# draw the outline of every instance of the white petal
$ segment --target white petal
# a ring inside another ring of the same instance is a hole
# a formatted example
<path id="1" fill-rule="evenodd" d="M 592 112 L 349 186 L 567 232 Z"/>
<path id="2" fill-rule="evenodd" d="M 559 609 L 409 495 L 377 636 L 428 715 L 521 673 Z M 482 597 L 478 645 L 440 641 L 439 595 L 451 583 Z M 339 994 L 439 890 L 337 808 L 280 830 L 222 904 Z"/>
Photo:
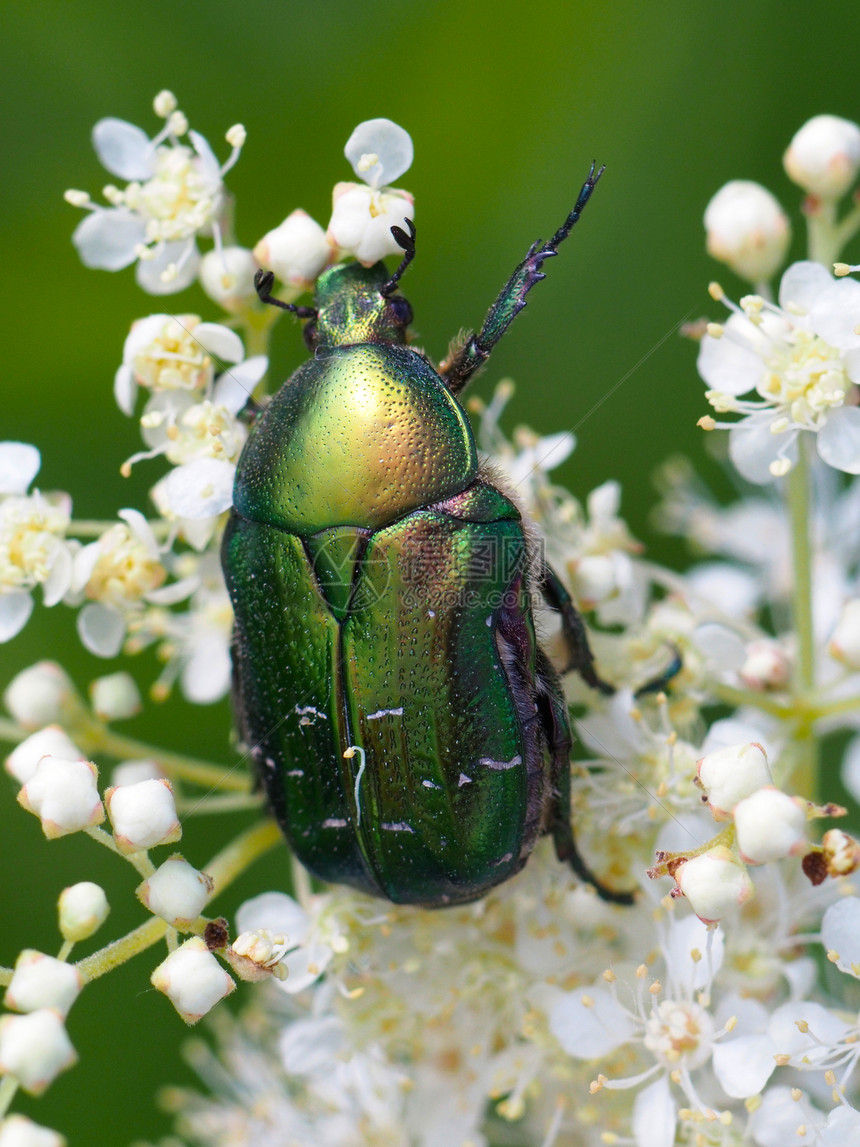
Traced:
<path id="1" fill-rule="evenodd" d="M 189 130 L 188 136 L 200 160 L 200 171 L 203 177 L 212 185 L 216 187 L 221 184 L 221 172 L 220 165 L 207 140 L 195 130 Z"/>
<path id="2" fill-rule="evenodd" d="M 549 1012 L 550 1029 L 566 1052 L 577 1059 L 590 1060 L 607 1055 L 625 1043 L 633 1033 L 631 1021 L 622 1007 L 607 990 L 597 989 L 559 993 Z M 583 1003 L 583 997 L 588 997 L 588 1004 Z"/>
<path id="3" fill-rule="evenodd" d="M 357 126 L 346 145 L 344 153 L 359 178 L 375 188 L 391 184 L 409 169 L 413 161 L 414 150 L 411 138 L 403 128 L 385 117 L 366 121 Z M 360 169 L 362 157 L 376 154 L 379 162 L 367 169 Z"/>
<path id="4" fill-rule="evenodd" d="M 761 587 L 758 579 L 751 573 L 729 563 L 713 561 L 699 564 L 689 570 L 687 576 L 688 583 L 695 594 L 710 605 L 716 605 L 724 615 L 735 617 L 750 616 L 757 606 L 761 596 Z"/>
<path id="5" fill-rule="evenodd" d="M 676 1109 L 667 1078 L 664 1074 L 637 1095 L 634 1105 L 632 1120 L 632 1126 L 636 1147 L 672 1147 L 675 1141 L 675 1129 L 677 1117 Z"/>
<path id="6" fill-rule="evenodd" d="M 736 632 L 721 624 L 708 622 L 697 627 L 692 636 L 693 644 L 704 656 L 710 669 L 717 672 L 739 670 L 745 661 L 745 644 Z"/>
<path id="7" fill-rule="evenodd" d="M 860 349 L 846 350 L 842 356 L 843 363 L 846 373 L 851 381 L 856 383 L 860 383 Z"/>
<path id="8" fill-rule="evenodd" d="M 192 239 L 165 243 L 152 258 L 138 261 L 135 274 L 138 285 L 149 294 L 158 296 L 176 293 L 188 287 L 197 277 L 200 260 L 200 256 Z M 172 264 L 181 265 L 175 277 L 166 281 L 161 279 L 161 274 Z M 190 245 L 192 248 L 191 253 L 185 258 Z"/>
<path id="9" fill-rule="evenodd" d="M 200 576 L 192 575 L 178 581 L 151 591 L 145 594 L 145 600 L 153 604 L 169 606 L 185 600 L 200 587 Z"/>
<path id="10" fill-rule="evenodd" d="M 712 1056 L 714 1071 L 724 1091 L 733 1098 L 748 1098 L 762 1090 L 776 1067 L 774 1056 L 777 1051 L 769 1035 L 755 1034 L 736 1038 L 716 1045 Z"/>
<path id="11" fill-rule="evenodd" d="M 33 610 L 34 604 L 31 594 L 21 591 L 0 594 L 0 642 L 5 642 L 16 636 L 26 624 Z"/>
<path id="12" fill-rule="evenodd" d="M 860 281 L 848 278 L 844 278 L 832 284 L 820 295 L 812 309 L 809 318 L 811 329 L 833 346 L 843 350 L 860 348 L 860 336 L 857 332 L 857 328 L 860 323 Z"/>
<path id="13" fill-rule="evenodd" d="M 133 414 L 138 388 L 132 370 L 129 366 L 121 365 L 117 370 L 115 375 L 113 391 L 116 402 L 121 411 L 128 416 Z"/>
<path id="14" fill-rule="evenodd" d="M 73 566 L 73 560 L 71 551 L 64 543 L 55 547 L 50 572 L 42 587 L 44 604 L 49 607 L 58 603 L 67 593 L 71 585 Z"/>
<path id="15" fill-rule="evenodd" d="M 847 473 L 860 474 L 860 408 L 853 406 L 843 406 L 831 411 L 817 436 L 817 447 L 819 456 L 827 465 Z"/>
<path id="16" fill-rule="evenodd" d="M 266 372 L 268 365 L 268 358 L 264 355 L 256 355 L 222 373 L 215 384 L 212 400 L 215 405 L 224 405 L 234 416 L 245 406 L 251 397 L 256 386 Z"/>
<path id="17" fill-rule="evenodd" d="M 214 634 L 196 641 L 191 656 L 183 669 L 181 683 L 183 693 L 188 700 L 196 704 L 211 704 L 223 697 L 230 687 L 232 667 L 228 644 L 224 637 Z"/>
<path id="18" fill-rule="evenodd" d="M 118 517 L 126 523 L 135 537 L 146 549 L 148 557 L 153 560 L 160 560 L 160 550 L 152 529 L 148 521 L 140 511 L 132 508 L 123 508 L 118 513 Z"/>
<path id="19" fill-rule="evenodd" d="M 826 1126 L 820 1137 L 820 1147 L 860 1147 L 860 1114 L 857 1110 L 844 1106 L 839 1106 L 830 1112 L 828 1116 Z"/>
<path id="20" fill-rule="evenodd" d="M 844 786 L 855 801 L 860 801 L 860 735 L 856 735 L 849 743 L 845 750 L 841 771 L 841 779 Z"/>
<path id="21" fill-rule="evenodd" d="M 754 1141 L 760 1147 L 796 1147 L 809 1147 L 818 1142 L 817 1129 L 823 1124 L 823 1117 L 810 1103 L 805 1094 L 795 1101 L 790 1086 L 771 1087 L 764 1095 L 760 1107 L 754 1111 L 750 1123 Z M 802 1134 L 797 1130 L 801 1127 L 806 1128 Z"/>
<path id="22" fill-rule="evenodd" d="M 759 344 L 760 334 L 746 318 L 733 314 L 725 324 L 725 332 L 719 339 L 706 334 L 702 339 L 697 362 L 697 369 L 702 379 L 712 389 L 731 395 L 738 396 L 756 388 L 765 373 L 764 363 L 756 348 Z"/>
<path id="23" fill-rule="evenodd" d="M 202 322 L 194 328 L 193 337 L 207 352 L 217 359 L 231 363 L 240 363 L 244 356 L 244 347 L 241 339 L 235 332 L 220 324 L 208 322 Z"/>
<path id="24" fill-rule="evenodd" d="M 77 618 L 78 633 L 83 644 L 88 650 L 97 656 L 107 658 L 115 657 L 120 652 L 126 629 L 125 621 L 121 614 L 97 602 L 89 602 L 79 612 Z"/>
<path id="25" fill-rule="evenodd" d="M 743 478 L 756 485 L 763 485 L 775 481 L 769 467 L 778 457 L 787 457 L 792 463 L 796 461 L 797 453 L 796 435 L 771 433 L 770 426 L 773 420 L 773 414 L 769 412 L 764 415 L 745 418 L 731 429 L 729 436 L 729 454 L 732 462 Z"/>
<path id="26" fill-rule="evenodd" d="M 92 212 L 83 219 L 72 235 L 72 240 L 84 265 L 90 268 L 117 271 L 133 263 L 137 258 L 137 246 L 145 241 L 145 229 L 143 221 L 139 216 L 123 208 L 112 208 Z"/>
<path id="27" fill-rule="evenodd" d="M 284 935 L 289 943 L 298 944 L 303 942 L 307 934 L 310 923 L 307 913 L 293 898 L 283 893 L 270 892 L 264 893 L 244 902 L 236 912 L 236 925 L 238 933 L 263 929 L 275 934 Z"/>
<path id="28" fill-rule="evenodd" d="M 25 494 L 40 468 L 41 463 L 40 452 L 35 446 L 20 442 L 8 441 L 0 443 L 0 495 L 14 495 Z"/>
<path id="29" fill-rule="evenodd" d="M 156 313 L 135 321 L 124 342 L 123 349 L 123 363 L 131 367 L 136 356 L 147 349 L 151 343 L 159 338 L 167 324 L 171 322 L 172 316 L 165 313 Z"/>
<path id="30" fill-rule="evenodd" d="M 782 308 L 791 311 L 792 304 L 806 312 L 811 311 L 820 295 L 834 282 L 833 277 L 822 264 L 810 261 L 800 261 L 789 266 L 782 277 L 779 290 L 779 303 Z"/>
<path id="31" fill-rule="evenodd" d="M 780 1005 L 773 1013 L 769 1026 L 769 1034 L 779 1054 L 794 1056 L 806 1056 L 812 1064 L 829 1055 L 829 1045 L 836 1045 L 849 1030 L 849 1025 L 818 1003 L 801 1000 Z M 809 1027 L 807 1032 L 801 1032 L 797 1025 L 799 1020 Z"/>
<path id="32" fill-rule="evenodd" d="M 674 982 L 684 985 L 684 989 L 696 991 L 708 989 L 711 981 L 722 965 L 724 954 L 724 935 L 722 930 L 710 931 L 695 915 L 679 919 L 674 918 L 666 947 L 666 959 Z M 701 953 L 701 959 L 694 959 L 693 952 Z"/>
<path id="33" fill-rule="evenodd" d="M 285 1070 L 292 1075 L 306 1075 L 321 1071 L 330 1071 L 332 1064 L 337 1062 L 346 1042 L 343 1021 L 338 1017 L 330 1015 L 317 1018 L 299 1019 L 289 1023 L 277 1043 Z"/>
<path id="34" fill-rule="evenodd" d="M 308 947 L 296 949 L 285 956 L 283 962 L 289 971 L 286 981 L 276 981 L 277 986 L 288 994 L 296 994 L 304 990 L 316 981 L 328 965 L 333 957 L 333 951 L 327 944 L 311 943 Z"/>
<path id="35" fill-rule="evenodd" d="M 235 465 L 229 462 L 208 458 L 201 458 L 177 467 L 165 478 L 165 490 L 171 511 L 179 517 L 195 519 L 206 518 L 219 514 L 232 505 Z"/>
<path id="36" fill-rule="evenodd" d="M 107 170 L 123 179 L 145 181 L 154 174 L 154 149 L 149 138 L 143 130 L 125 121 L 115 118 L 106 118 L 97 122 L 92 131 L 92 142 L 100 161 Z"/>
<path id="37" fill-rule="evenodd" d="M 826 952 L 835 952 L 838 956 L 837 966 L 843 971 L 860 979 L 860 897 L 846 897 L 828 907 L 824 915 L 821 928 L 821 940 Z"/>

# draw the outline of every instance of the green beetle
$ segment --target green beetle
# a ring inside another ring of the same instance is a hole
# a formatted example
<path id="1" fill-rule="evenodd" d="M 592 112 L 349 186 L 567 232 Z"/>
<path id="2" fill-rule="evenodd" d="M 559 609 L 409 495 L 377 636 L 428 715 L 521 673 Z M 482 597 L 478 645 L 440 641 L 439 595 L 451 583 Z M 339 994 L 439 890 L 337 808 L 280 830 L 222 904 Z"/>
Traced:
<path id="1" fill-rule="evenodd" d="M 258 274 L 259 296 L 307 319 L 303 336 L 315 355 L 286 381 L 253 429 L 237 467 L 232 515 L 223 542 L 223 566 L 235 611 L 234 696 L 237 721 L 273 809 L 296 855 L 313 875 L 398 902 L 436 907 L 474 901 L 523 867 L 539 835 L 552 834 L 558 856 L 608 899 L 629 903 L 630 894 L 606 889 L 595 880 L 576 849 L 570 821 L 570 724 L 560 679 L 536 640 L 531 601 L 537 591 L 561 616 L 572 667 L 595 689 L 612 692 L 596 675 L 581 620 L 562 584 L 539 556 L 539 546 L 515 501 L 480 464 L 468 419 L 456 396 L 489 355 L 586 206 L 601 172 L 592 168 L 573 209 L 549 243 L 535 243 L 494 302 L 479 333 L 464 338 L 437 369 L 406 341 L 412 308 L 395 290 L 414 253 L 414 230 L 391 229 L 405 256 L 392 277 L 383 266 L 335 265 L 320 275 L 313 309 L 283 304 L 271 296 L 272 274 Z"/>

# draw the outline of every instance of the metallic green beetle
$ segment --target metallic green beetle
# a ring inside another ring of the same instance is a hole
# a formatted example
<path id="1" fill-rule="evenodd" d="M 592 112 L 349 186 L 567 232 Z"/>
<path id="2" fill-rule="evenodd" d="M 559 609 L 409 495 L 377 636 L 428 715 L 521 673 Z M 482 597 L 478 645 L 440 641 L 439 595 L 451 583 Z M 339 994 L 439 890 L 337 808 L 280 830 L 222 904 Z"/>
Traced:
<path id="1" fill-rule="evenodd" d="M 552 834 L 558 855 L 609 899 L 629 901 L 629 895 L 599 886 L 577 852 L 570 823 L 570 724 L 560 681 L 535 636 L 530 595 L 538 590 L 562 618 L 571 664 L 593 688 L 612 691 L 596 676 L 581 620 L 560 581 L 540 559 L 535 539 L 515 502 L 480 464 L 469 423 L 455 396 L 486 359 L 582 212 L 600 175 L 593 167 L 572 211 L 549 243 L 535 243 L 494 302 L 481 330 L 461 341 L 438 370 L 405 340 L 412 309 L 395 288 L 414 253 L 414 230 L 391 229 L 406 255 L 391 278 L 383 266 L 338 265 L 319 276 L 314 309 L 286 306 L 307 321 L 303 336 L 315 355 L 284 383 L 250 435 L 237 469 L 233 510 L 223 545 L 223 564 L 235 611 L 234 696 L 238 725 L 283 831 L 301 862 L 321 880 L 348 884 L 395 902 L 437 907 L 475 900 L 522 868 L 540 834 Z M 259 273 L 258 293 L 270 303 L 273 276 Z"/>

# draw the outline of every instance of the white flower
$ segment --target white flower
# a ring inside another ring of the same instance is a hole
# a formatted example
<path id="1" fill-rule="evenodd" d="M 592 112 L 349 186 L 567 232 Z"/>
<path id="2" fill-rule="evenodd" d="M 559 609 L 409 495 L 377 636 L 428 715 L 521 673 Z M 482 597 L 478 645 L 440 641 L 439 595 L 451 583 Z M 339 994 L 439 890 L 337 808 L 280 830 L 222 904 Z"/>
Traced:
<path id="1" fill-rule="evenodd" d="M 67 201 L 92 212 L 77 227 L 72 240 L 86 266 L 115 271 L 137 262 L 137 281 L 150 294 L 171 294 L 188 286 L 197 275 L 199 260 L 196 235 L 214 235 L 219 247 L 221 222 L 227 200 L 222 178 L 237 161 L 246 134 L 239 124 L 226 133 L 233 150 L 227 162 L 220 166 L 205 138 L 189 129 L 184 116 L 174 108 L 166 113 L 168 103 L 156 97 L 156 112 L 166 119 L 165 127 L 151 141 L 141 129 L 114 117 L 98 121 L 93 131 L 93 144 L 103 165 L 114 175 L 129 181 L 123 189 L 110 185 L 103 191 L 111 207 L 95 205 L 84 192 L 66 192 Z M 187 133 L 192 147 L 179 141 Z"/>
<path id="2" fill-rule="evenodd" d="M 97 790 L 98 769 L 91 761 L 69 761 L 46 755 L 40 761 L 34 773 L 18 793 L 18 802 L 27 810 L 40 818 L 45 836 L 51 840 L 100 823 L 104 820 L 104 809 Z"/>
<path id="3" fill-rule="evenodd" d="M 82 975 L 73 965 L 31 949 L 25 949 L 18 956 L 11 981 L 4 997 L 5 1006 L 19 1012 L 32 1012 L 42 1008 L 54 1008 L 64 1019 L 79 994 L 84 984 Z"/>
<path id="4" fill-rule="evenodd" d="M 58 1133 L 48 1128 L 36 1124 L 24 1116 L 12 1114 L 2 1121 L 0 1125 L 0 1147 L 66 1147 L 67 1139 Z"/>
<path id="5" fill-rule="evenodd" d="M 332 261 L 334 253 L 332 244 L 321 226 L 302 209 L 296 209 L 277 227 L 264 235 L 254 248 L 254 255 L 262 267 L 273 272 L 283 282 L 300 289 L 308 289 L 325 266 Z"/>
<path id="6" fill-rule="evenodd" d="M 748 688 L 760 691 L 777 690 L 784 689 L 790 681 L 791 663 L 788 654 L 782 644 L 771 639 L 763 638 L 749 643 L 746 648 L 746 656 L 743 664 L 739 671 L 740 678 Z"/>
<path id="7" fill-rule="evenodd" d="M 855 598 L 845 603 L 837 625 L 832 634 L 828 648 L 830 655 L 852 669 L 860 669 L 860 599 Z"/>
<path id="8" fill-rule="evenodd" d="M 290 946 L 288 938 L 282 935 L 274 935 L 263 928 L 250 931 L 242 932 L 225 952 L 225 956 L 238 976 L 247 982 L 258 982 L 273 975 L 280 980 L 287 980 L 289 970 L 283 960 Z"/>
<path id="9" fill-rule="evenodd" d="M 82 881 L 64 889 L 58 900 L 59 927 L 65 941 L 78 942 L 88 938 L 96 932 L 108 915 L 109 907 L 104 890 L 94 882 Z"/>
<path id="10" fill-rule="evenodd" d="M 131 784 L 108 788 L 105 794 L 105 802 L 117 845 L 124 852 L 132 852 L 179 840 L 182 833 L 175 806 L 172 787 L 167 779 L 150 779 Z"/>
<path id="11" fill-rule="evenodd" d="M 53 1009 L 41 1009 L 27 1015 L 19 1016 L 5 1016 L 0 1019 L 0 1073 L 14 1076 L 25 1090 L 34 1095 L 41 1095 L 58 1074 L 76 1063 L 77 1056 L 66 1032 L 62 1017 Z"/>
<path id="12" fill-rule="evenodd" d="M 179 1014 L 188 1025 L 194 1024 L 235 989 L 235 983 L 200 937 L 194 937 L 185 942 L 165 959 L 152 973 L 151 982 L 155 988 L 167 995 Z"/>
<path id="13" fill-rule="evenodd" d="M 708 754 L 697 763 L 698 776 L 707 793 L 709 807 L 717 820 L 728 820 L 737 803 L 764 786 L 773 784 L 765 750 L 761 744 L 753 742 L 722 748 Z"/>
<path id="14" fill-rule="evenodd" d="M 708 253 L 726 264 L 740 276 L 755 284 L 768 281 L 781 265 L 787 252 L 791 237 L 789 221 L 779 203 L 769 191 L 755 182 L 736 180 L 724 185 L 709 202 L 704 215 Z"/>
<path id="15" fill-rule="evenodd" d="M 739 307 L 727 301 L 720 287 L 713 285 L 712 294 L 726 302 L 733 312 L 725 325 L 711 324 L 699 350 L 698 371 L 710 389 L 705 396 L 718 413 L 733 412 L 746 415 L 739 423 L 717 423 L 710 417 L 700 420 L 705 429 L 730 428 L 729 453 L 736 468 L 747 481 L 762 485 L 789 472 L 796 457 L 798 435 L 804 430 L 815 434 L 819 457 L 831 467 L 860 475 L 860 418 L 857 383 L 860 378 L 860 283 L 853 280 L 834 280 L 820 264 L 802 261 L 788 268 L 781 280 L 778 306 L 755 296 L 745 297 Z M 739 397 L 752 389 L 758 392 L 755 400 Z"/>
<path id="16" fill-rule="evenodd" d="M 164 773 L 155 760 L 148 759 L 122 761 L 112 770 L 110 782 L 111 786 L 117 786 L 133 784 L 143 780 L 164 778 Z"/>
<path id="17" fill-rule="evenodd" d="M 324 928 L 314 927 L 314 922 L 293 898 L 281 893 L 264 893 L 242 904 L 236 916 L 239 933 L 265 932 L 271 936 L 288 936 L 291 948 L 281 957 L 289 976 L 281 985 L 287 993 L 295 994 L 305 990 L 321 976 L 333 958 L 335 947 L 343 949 L 340 936 L 328 936 Z"/>
<path id="18" fill-rule="evenodd" d="M 809 193 L 825 199 L 838 199 L 852 187 L 860 167 L 860 127 L 852 121 L 830 115 L 819 115 L 812 118 L 797 131 L 784 156 L 785 169 L 791 179 Z"/>
<path id="19" fill-rule="evenodd" d="M 408 231 L 406 219 L 414 219 L 414 199 L 408 192 L 385 186 L 407 171 L 412 162 L 413 152 L 411 139 L 406 131 L 388 119 L 375 119 L 359 124 L 344 150 L 356 173 L 367 186 L 354 183 L 337 183 L 333 193 L 333 212 L 327 231 L 329 241 L 343 252 L 352 255 L 366 267 L 389 255 L 403 255 L 402 250 L 390 232 L 393 225 Z"/>
<path id="20" fill-rule="evenodd" d="M 19 672 L 8 685 L 3 696 L 4 703 L 11 714 L 26 729 L 37 729 L 53 723 L 60 723 L 76 705 L 77 699 L 73 683 L 68 675 L 57 663 L 42 661 Z"/>
<path id="21" fill-rule="evenodd" d="M 31 778 L 42 758 L 48 755 L 68 760 L 83 760 L 85 756 L 58 725 L 50 725 L 32 734 L 19 744 L 6 759 L 5 768 L 22 786 Z"/>
<path id="22" fill-rule="evenodd" d="M 693 910 L 702 922 L 706 924 L 717 922 L 752 897 L 754 893 L 754 886 L 743 864 L 726 847 L 718 846 L 684 862 L 674 873 L 680 892 L 689 900 Z"/>
<path id="23" fill-rule="evenodd" d="M 118 672 L 92 680 L 90 687 L 90 697 L 93 710 L 100 719 L 107 722 L 131 718 L 141 712 L 142 706 L 139 690 L 133 678 L 127 672 Z"/>
<path id="24" fill-rule="evenodd" d="M 71 499 L 64 493 L 44 495 L 37 491 L 26 493 L 40 466 L 40 452 L 29 444 L 3 441 L 0 445 L 0 642 L 10 640 L 24 627 L 33 609 L 32 590 L 40 584 L 45 605 L 52 606 L 62 599 L 70 589 L 72 566 L 72 548 L 64 538 L 70 521 Z"/>
<path id="25" fill-rule="evenodd" d="M 208 252 L 201 260 L 199 275 L 200 283 L 208 297 L 232 314 L 239 314 L 258 299 L 254 278 L 259 265 L 254 252 L 238 246 L 230 246 Z"/>
<path id="26" fill-rule="evenodd" d="M 743 859 L 749 864 L 761 864 L 795 854 L 804 848 L 807 817 L 804 802 L 798 798 L 789 796 L 770 784 L 738 802 L 732 813 L 736 828 L 738 848 Z"/>
<path id="27" fill-rule="evenodd" d="M 165 920 L 173 927 L 187 930 L 202 911 L 213 889 L 213 883 L 210 877 L 196 869 L 178 854 L 161 864 L 154 874 L 146 879 L 137 889 L 137 894 L 142 903 L 151 911 Z"/>

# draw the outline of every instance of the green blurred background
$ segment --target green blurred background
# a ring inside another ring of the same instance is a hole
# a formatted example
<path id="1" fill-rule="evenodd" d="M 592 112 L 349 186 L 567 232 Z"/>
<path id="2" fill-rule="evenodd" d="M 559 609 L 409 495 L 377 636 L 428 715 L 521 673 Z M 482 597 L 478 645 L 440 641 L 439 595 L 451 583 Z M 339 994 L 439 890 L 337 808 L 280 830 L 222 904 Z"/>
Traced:
<path id="1" fill-rule="evenodd" d="M 136 425 L 117 412 L 110 387 L 130 320 L 161 308 L 136 288 L 132 273 L 87 272 L 69 242 L 80 215 L 61 200 L 67 186 L 98 192 L 107 179 L 89 145 L 90 127 L 102 115 L 124 117 L 154 133 L 151 97 L 164 86 L 175 91 L 192 124 L 226 157 L 223 132 L 237 120 L 248 127 L 247 149 L 227 181 L 238 201 L 238 236 L 249 246 L 299 204 L 325 224 L 333 181 L 351 176 L 341 150 L 356 122 L 384 114 L 409 128 L 416 146 L 416 164 L 401 182 L 417 195 L 418 257 L 406 284 L 421 341 L 437 357 L 457 329 L 477 322 L 533 238 L 550 234 L 568 211 L 593 156 L 608 167 L 587 216 L 474 389 L 485 397 L 504 375 L 519 381 L 508 424 L 526 420 L 542 433 L 576 426 L 580 445 L 557 475 L 581 495 L 611 476 L 622 480 L 626 518 L 658 558 L 683 561 L 682 544 L 654 537 L 649 525 L 652 468 L 674 451 L 702 455 L 696 419 L 706 410 L 692 345 L 673 333 L 680 321 L 713 311 L 705 285 L 717 273 L 735 295 L 742 286 L 704 255 L 701 216 L 709 197 L 730 178 L 759 179 L 776 193 L 796 221 L 795 256 L 804 253 L 797 192 L 782 172 L 780 157 L 793 132 L 816 112 L 858 117 L 855 51 L 860 15 L 856 0 L 833 0 L 817 8 L 774 0 L 585 3 L 580 0 L 441 0 L 395 4 L 261 0 L 119 4 L 105 0 L 6 0 L 0 18 L 2 306 L 5 354 L 0 437 L 33 441 L 43 450 L 42 489 L 69 489 L 79 517 L 113 517 L 121 504 L 143 506 L 158 464 L 141 465 L 123 486 L 117 464 L 139 446 Z M 117 1147 L 168 1129 L 152 1098 L 159 1084 L 190 1079 L 178 1055 L 184 1026 L 147 982 L 154 960 L 148 954 L 88 991 L 70 1016 L 69 1031 L 83 1061 L 39 1102 L 18 1105 L 68 1135 L 73 1147 Z M 97 877 L 115 905 L 104 939 L 141 921 L 130 898 L 132 872 L 74 837 L 47 845 L 6 784 L 2 789 L 0 962 L 10 964 L 23 944 L 52 951 L 57 944 L 52 902 L 65 883 Z M 124 729 L 214 760 L 229 760 L 227 704 L 195 710 L 176 698 Z M 0 652 L 4 678 L 39 657 L 59 655 L 82 684 L 111 668 L 79 649 L 69 610 L 38 611 L 22 636 Z M 227 912 L 249 892 L 283 884 L 287 855 L 271 854 L 221 908 Z M 181 847 L 200 864 L 238 820 L 192 825 Z M 304 356 L 297 327 L 282 322 L 276 335 L 276 365 L 284 377 Z M 192 290 L 170 300 L 176 307 L 216 317 L 203 296 Z M 154 677 L 155 663 L 143 657 L 134 667 L 143 682 Z"/>

